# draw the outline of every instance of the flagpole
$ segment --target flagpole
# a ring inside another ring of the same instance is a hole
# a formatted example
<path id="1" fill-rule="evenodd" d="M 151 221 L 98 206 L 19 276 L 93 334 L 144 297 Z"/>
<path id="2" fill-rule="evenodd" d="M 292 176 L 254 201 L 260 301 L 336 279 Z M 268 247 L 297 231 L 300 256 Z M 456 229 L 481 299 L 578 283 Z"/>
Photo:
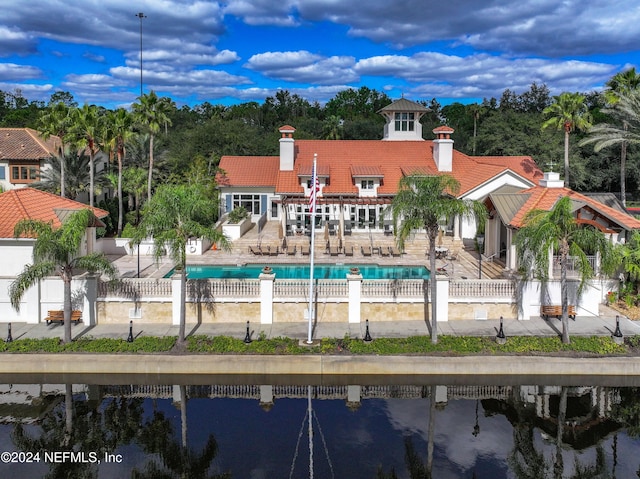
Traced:
<path id="1" fill-rule="evenodd" d="M 314 255 L 315 233 L 315 217 L 316 213 L 317 187 L 317 154 L 314 154 L 314 158 L 311 182 L 311 196 L 310 200 L 311 216 L 310 214 L 311 222 L 310 263 L 309 296 L 308 315 L 308 333 L 307 344 L 313 344 L 312 335 L 313 309 L 313 291 L 314 269 Z"/>

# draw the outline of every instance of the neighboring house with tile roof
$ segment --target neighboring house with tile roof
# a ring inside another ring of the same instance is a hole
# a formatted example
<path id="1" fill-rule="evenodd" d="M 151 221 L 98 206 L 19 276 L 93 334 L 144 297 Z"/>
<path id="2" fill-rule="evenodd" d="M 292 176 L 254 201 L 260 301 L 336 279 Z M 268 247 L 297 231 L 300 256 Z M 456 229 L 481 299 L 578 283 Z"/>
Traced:
<path id="1" fill-rule="evenodd" d="M 60 139 L 56 136 L 51 136 L 46 140 L 35 130 L 28 128 L 0 128 L 0 186 L 3 191 L 23 187 L 39 180 L 40 172 L 45 166 L 51 155 L 57 154 L 60 148 Z"/>
<path id="2" fill-rule="evenodd" d="M 33 238 L 14 238 L 14 228 L 19 221 L 27 219 L 51 222 L 54 228 L 59 227 L 69 214 L 89 207 L 84 204 L 32 188 L 18 188 L 0 194 L 0 257 L 2 257 L 2 270 L 0 274 L 0 321 L 19 321 L 36 322 L 43 317 L 40 310 L 42 297 L 51 293 L 36 285 L 27 292 L 19 314 L 11 307 L 8 297 L 8 286 L 19 273 L 23 271 L 25 265 L 32 262 Z M 92 208 L 96 219 L 95 224 L 88 228 L 79 254 L 83 255 L 96 250 L 96 227 L 105 225 L 101 220 L 110 214 L 106 211 L 98 208 Z M 57 299 L 62 302 L 61 296 Z"/>
<path id="3" fill-rule="evenodd" d="M 221 173 L 218 177 L 220 187 L 222 214 L 229 213 L 235 206 L 243 206 L 251 213 L 253 221 L 280 221 L 289 235 L 294 230 L 308 230 L 310 218 L 308 205 L 313 159 L 317 154 L 317 168 L 320 186 L 317 204 L 316 219 L 318 227 L 332 221 L 344 231 L 345 226 L 353 231 L 382 232 L 391 217 L 388 208 L 397 192 L 399 180 L 405 175 L 448 173 L 460 182 L 459 198 L 482 201 L 492 192 L 504 186 L 526 189 L 535 186 L 543 174 L 530 156 L 480 157 L 466 155 L 453 148 L 452 128 L 445 126 L 434 129 L 435 140 L 423 140 L 420 118 L 428 110 L 421 105 L 402 98 L 379 111 L 386 119 L 383 140 L 295 140 L 295 127 L 287 125 L 280 128 L 280 155 L 271 157 L 223 156 L 220 162 Z M 476 233 L 475 220 L 455 218 L 449 228 L 456 238 L 473 238 Z"/>
<path id="4" fill-rule="evenodd" d="M 601 231 L 614 242 L 625 242 L 631 231 L 640 229 L 640 221 L 628 214 L 614 195 L 601 193 L 589 195 L 578 193 L 565 187 L 558 173 L 547 172 L 537 186 L 520 190 L 499 190 L 489 194 L 485 202 L 489 213 L 489 218 L 485 226 L 485 256 L 504 255 L 507 269 L 513 270 L 517 269 L 517 259 L 513 241 L 518 229 L 523 226 L 525 217 L 528 212 L 535 209 L 550 211 L 560 198 L 567 196 L 571 198 L 577 221 L 582 224 L 591 226 Z"/>

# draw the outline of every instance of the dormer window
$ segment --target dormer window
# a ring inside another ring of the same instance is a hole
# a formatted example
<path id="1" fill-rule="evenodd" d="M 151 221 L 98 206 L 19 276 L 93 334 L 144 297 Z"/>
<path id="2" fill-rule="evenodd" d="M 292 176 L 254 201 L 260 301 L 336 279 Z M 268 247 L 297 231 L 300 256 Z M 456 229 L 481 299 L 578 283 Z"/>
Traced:
<path id="1" fill-rule="evenodd" d="M 369 180 L 361 180 L 361 189 L 364 190 L 373 190 L 374 188 L 374 181 L 371 179 L 367 179 Z"/>
<path id="2" fill-rule="evenodd" d="M 415 117 L 414 113 L 406 112 L 395 112 L 395 131 L 414 131 L 415 127 Z"/>

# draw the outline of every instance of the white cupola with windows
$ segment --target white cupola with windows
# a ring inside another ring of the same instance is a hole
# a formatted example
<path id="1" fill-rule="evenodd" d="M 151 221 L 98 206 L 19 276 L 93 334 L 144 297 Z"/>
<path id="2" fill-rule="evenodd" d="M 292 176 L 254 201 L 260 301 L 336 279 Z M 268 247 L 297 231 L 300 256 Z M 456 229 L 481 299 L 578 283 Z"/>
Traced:
<path id="1" fill-rule="evenodd" d="M 396 141 L 422 141 L 422 126 L 419 120 L 428 110 L 422 105 L 403 98 L 394 102 L 379 110 L 379 113 L 385 117 L 386 121 L 384 132 L 383 140 Z"/>

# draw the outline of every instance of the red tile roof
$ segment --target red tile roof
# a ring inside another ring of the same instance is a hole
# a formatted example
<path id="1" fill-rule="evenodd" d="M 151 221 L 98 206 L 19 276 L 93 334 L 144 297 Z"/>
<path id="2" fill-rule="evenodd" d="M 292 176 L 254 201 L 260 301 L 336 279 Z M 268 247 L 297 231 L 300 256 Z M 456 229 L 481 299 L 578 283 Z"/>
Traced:
<path id="1" fill-rule="evenodd" d="M 631 216 L 616 209 L 605 205 L 589 197 L 576 192 L 567 188 L 547 188 L 538 186 L 520 191 L 518 194 L 526 194 L 530 195 L 529 199 L 524 203 L 520 209 L 514 216 L 510 225 L 517 228 L 524 226 L 524 218 L 527 212 L 536 209 L 547 211 L 551 210 L 552 208 L 561 197 L 568 196 L 573 200 L 584 204 L 608 218 L 627 230 L 640 229 L 640 221 Z"/>
<path id="2" fill-rule="evenodd" d="M 357 195 L 358 191 L 353 178 L 353 172 L 368 170 L 376 172 L 375 176 L 383 175 L 382 185 L 377 189 L 378 195 L 395 195 L 401 176 L 414 173 L 438 174 L 433 155 L 433 141 L 335 140 L 296 140 L 294 171 L 279 171 L 279 157 L 250 157 L 226 156 L 221 159 L 220 165 L 227 173 L 220 185 L 225 186 L 272 186 L 277 194 L 302 194 L 299 177 L 310 173 L 314 155 L 318 156 L 318 171 L 330 171 L 330 183 L 322 189 L 322 195 Z M 524 156 L 512 157 L 471 157 L 454 150 L 451 174 L 460 182 L 460 195 L 467 193 L 503 172 L 512 171 L 534 184 L 544 176 L 531 157 Z"/>
<path id="3" fill-rule="evenodd" d="M 217 175 L 218 184 L 223 187 L 231 186 L 232 187 L 271 187 L 275 186 L 279 168 L 279 157 L 267 156 L 226 156 L 221 159 L 219 166 L 222 172 Z"/>
<path id="4" fill-rule="evenodd" d="M 0 238 L 13 238 L 15 225 L 21 220 L 26 219 L 40 220 L 53 223 L 54 228 L 61 226 L 61 218 L 70 210 L 78 210 L 89 208 L 87 205 L 29 187 L 11 190 L 0 194 Z M 109 215 L 108 211 L 97 208 L 92 208 L 96 218 L 103 218 Z"/>
<path id="5" fill-rule="evenodd" d="M 37 131 L 29 128 L 0 128 L 0 159 L 9 160 L 39 160 L 48 158 L 57 151 L 60 143 L 59 137 L 51 136 L 45 141 Z"/>

